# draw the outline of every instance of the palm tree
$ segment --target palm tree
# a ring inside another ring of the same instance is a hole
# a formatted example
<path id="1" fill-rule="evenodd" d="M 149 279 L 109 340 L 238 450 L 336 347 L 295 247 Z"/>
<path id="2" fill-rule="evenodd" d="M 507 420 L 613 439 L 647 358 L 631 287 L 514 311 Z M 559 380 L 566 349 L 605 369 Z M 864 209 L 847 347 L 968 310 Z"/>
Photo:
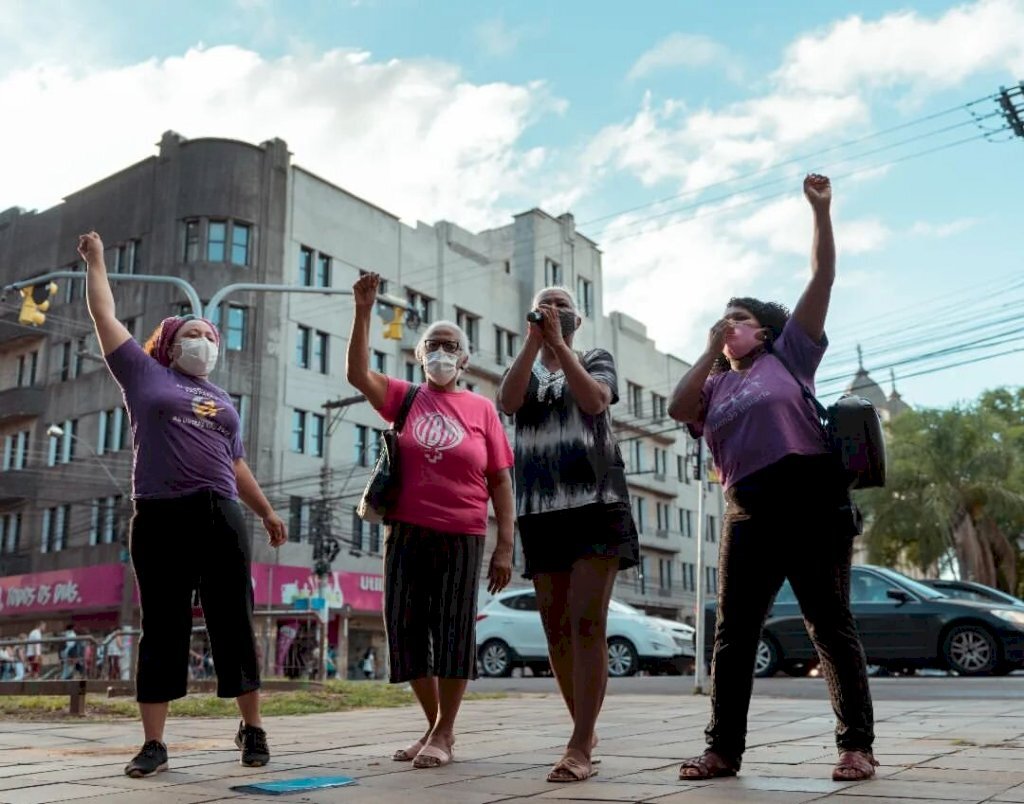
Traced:
<path id="1" fill-rule="evenodd" d="M 869 523 L 866 533 L 869 559 L 882 564 L 909 564 L 928 574 L 934 574 L 954 556 L 964 577 L 1012 592 L 1016 592 L 1018 551 L 1015 537 L 1024 530 L 1024 491 L 1018 483 L 1022 461 L 1019 449 L 1007 433 L 1007 422 L 986 404 L 970 406 L 905 412 L 889 424 L 889 466 L 887 487 L 867 491 L 858 497 Z"/>

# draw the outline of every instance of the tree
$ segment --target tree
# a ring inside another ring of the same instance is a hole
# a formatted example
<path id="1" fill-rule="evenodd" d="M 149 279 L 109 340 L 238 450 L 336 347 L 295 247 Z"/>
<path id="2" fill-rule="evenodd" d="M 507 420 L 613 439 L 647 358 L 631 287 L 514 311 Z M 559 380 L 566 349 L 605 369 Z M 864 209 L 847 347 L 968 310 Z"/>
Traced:
<path id="1" fill-rule="evenodd" d="M 973 406 L 905 411 L 888 425 L 888 486 L 857 495 L 869 523 L 865 533 L 870 561 L 892 565 L 909 564 L 928 574 L 936 574 L 942 565 L 955 556 L 963 576 L 1016 594 L 1018 585 L 1019 540 L 1024 528 L 1024 393 L 1002 389 L 986 392 Z"/>

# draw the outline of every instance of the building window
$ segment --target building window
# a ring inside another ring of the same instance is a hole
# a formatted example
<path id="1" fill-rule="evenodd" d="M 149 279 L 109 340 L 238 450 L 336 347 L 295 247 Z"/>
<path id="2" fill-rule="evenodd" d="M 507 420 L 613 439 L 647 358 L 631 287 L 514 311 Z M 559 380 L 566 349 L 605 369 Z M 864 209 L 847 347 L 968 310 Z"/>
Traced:
<path id="1" fill-rule="evenodd" d="M 372 360 L 372 366 L 373 370 L 382 374 L 386 374 L 386 355 L 384 352 L 376 350 L 371 350 Z"/>
<path id="2" fill-rule="evenodd" d="M 67 545 L 68 528 L 70 517 L 70 503 L 66 505 L 43 509 L 40 549 L 41 553 L 57 552 L 62 551 Z"/>
<path id="3" fill-rule="evenodd" d="M 0 517 L 0 551 L 6 554 L 13 554 L 18 552 L 20 545 L 21 517 L 21 513 L 10 513 Z"/>
<path id="4" fill-rule="evenodd" d="M 654 420 L 662 420 L 666 418 L 667 414 L 667 402 L 666 397 L 652 392 L 651 395 L 651 400 L 652 408 L 651 415 Z"/>
<path id="5" fill-rule="evenodd" d="M 329 355 L 328 350 L 329 334 L 321 331 L 317 331 L 312 342 L 312 362 L 311 367 L 318 372 L 322 374 L 327 374 L 329 369 Z"/>
<path id="6" fill-rule="evenodd" d="M 671 591 L 672 587 L 672 561 L 669 559 L 659 559 L 659 588 L 664 591 Z"/>
<path id="7" fill-rule="evenodd" d="M 495 327 L 495 348 L 496 362 L 501 365 L 509 365 L 516 356 L 517 334 L 499 327 Z"/>
<path id="8" fill-rule="evenodd" d="M 232 229 L 231 264 L 245 267 L 249 265 L 249 257 L 251 229 L 249 225 L 236 222 L 232 222 Z"/>
<path id="9" fill-rule="evenodd" d="M 545 263 L 545 284 L 548 286 L 559 286 L 563 285 L 563 277 L 562 268 L 560 264 L 550 258 L 546 258 Z"/>
<path id="10" fill-rule="evenodd" d="M 372 439 L 368 445 L 369 455 L 369 459 L 368 461 L 370 465 L 375 465 L 379 457 L 381 449 L 381 438 L 384 431 L 379 429 L 373 428 L 372 431 Z"/>
<path id="11" fill-rule="evenodd" d="M 656 446 L 654 449 L 654 474 L 662 479 L 667 475 L 667 451 Z"/>
<path id="12" fill-rule="evenodd" d="M 65 420 L 62 426 L 63 436 L 51 436 L 51 454 L 55 462 L 59 454 L 59 461 L 65 464 L 74 460 L 75 454 L 75 446 L 77 431 L 77 420 Z M 59 450 L 56 449 L 56 442 L 59 441 Z M 48 465 L 55 465 L 53 462 Z"/>
<path id="13" fill-rule="evenodd" d="M 456 309 L 456 323 L 466 334 L 469 345 L 470 352 L 474 353 L 477 351 L 480 317 L 463 310 Z"/>
<path id="14" fill-rule="evenodd" d="M 139 272 L 141 257 L 141 241 L 137 239 L 132 239 L 117 247 L 115 252 L 114 273 L 119 274 L 133 274 Z"/>
<path id="15" fill-rule="evenodd" d="M 306 411 L 298 409 L 293 409 L 292 418 L 291 450 L 296 453 L 303 454 L 306 442 L 306 419 L 307 415 Z"/>
<path id="16" fill-rule="evenodd" d="M 17 378 L 17 387 L 26 387 L 35 385 L 37 376 L 39 351 L 32 351 L 34 352 L 20 355 L 18 359 Z"/>
<path id="17" fill-rule="evenodd" d="M 81 337 L 75 342 L 75 346 L 73 358 L 74 370 L 74 376 L 79 376 L 83 373 L 85 356 L 88 354 L 88 341 L 86 337 Z"/>
<path id="18" fill-rule="evenodd" d="M 320 287 L 327 288 L 331 287 L 331 267 L 332 261 L 330 256 L 320 253 L 317 257 L 316 267 L 315 286 Z"/>
<path id="19" fill-rule="evenodd" d="M 312 249 L 305 247 L 300 247 L 299 253 L 298 274 L 298 285 L 306 287 L 311 287 L 313 283 L 313 263 L 314 255 Z"/>
<path id="20" fill-rule="evenodd" d="M 310 367 L 311 353 L 311 336 L 312 332 L 311 328 L 302 325 L 298 325 L 298 335 L 296 345 L 296 365 L 300 368 L 307 369 Z"/>
<path id="21" fill-rule="evenodd" d="M 226 349 L 232 351 L 240 351 L 245 348 L 248 316 L 249 308 L 232 305 L 228 305 L 227 325 L 223 333 Z"/>
<path id="22" fill-rule="evenodd" d="M 325 420 L 324 415 L 314 413 L 310 415 L 309 449 L 308 450 L 309 454 L 315 457 L 322 457 L 324 452 Z"/>
<path id="23" fill-rule="evenodd" d="M 591 281 L 582 277 L 577 277 L 577 303 L 579 306 L 581 314 L 586 317 L 592 317 L 594 313 L 593 300 L 593 286 Z"/>
<path id="24" fill-rule="evenodd" d="M 197 219 L 190 219 L 185 221 L 184 236 L 183 261 L 189 263 L 197 261 L 199 253 L 200 231 L 200 221 Z"/>
<path id="25" fill-rule="evenodd" d="M 92 500 L 89 542 L 90 547 L 99 544 L 110 544 L 114 542 L 120 528 L 120 512 L 122 497 L 117 495 Z"/>
<path id="26" fill-rule="evenodd" d="M 133 317 L 125 319 L 122 323 L 129 333 L 134 339 L 138 340 L 138 331 L 139 321 L 138 317 Z"/>
<path id="27" fill-rule="evenodd" d="M 685 460 L 684 456 L 678 455 L 676 456 L 677 472 L 677 478 L 679 482 L 686 482 L 688 479 L 686 471 Z"/>
<path id="28" fill-rule="evenodd" d="M 74 279 L 68 279 L 64 285 L 64 303 L 69 304 L 74 302 L 78 297 L 84 297 L 84 282 L 80 283 Z M 81 260 L 66 266 L 66 270 L 78 272 L 84 272 L 86 267 L 83 261 Z"/>
<path id="29" fill-rule="evenodd" d="M 246 433 L 246 425 L 248 414 L 248 397 L 240 394 L 228 394 L 239 418 L 239 436 L 244 438 Z"/>
<path id="30" fill-rule="evenodd" d="M 476 391 L 476 384 L 471 382 L 464 382 L 464 386 L 467 391 L 475 393 Z"/>
<path id="31" fill-rule="evenodd" d="M 417 382 L 417 373 L 418 364 L 410 361 L 405 361 L 405 380 L 409 382 Z"/>
<path id="32" fill-rule="evenodd" d="M 637 418 L 641 418 L 643 414 L 643 388 L 631 382 L 627 382 L 627 409 L 630 414 Z"/>
<path id="33" fill-rule="evenodd" d="M 21 431 L 21 432 L 9 434 L 4 437 L 3 464 L 2 462 L 3 471 L 17 471 L 25 468 L 28 461 L 28 451 L 30 436 L 30 431 Z"/>
<path id="34" fill-rule="evenodd" d="M 363 540 L 363 534 L 364 522 L 359 516 L 354 506 L 351 513 L 351 552 L 355 554 L 361 553 L 364 547 Z"/>
<path id="35" fill-rule="evenodd" d="M 288 540 L 294 542 L 301 542 L 308 529 L 309 515 L 309 508 L 302 496 L 292 495 L 288 495 L 289 509 Z"/>
<path id="36" fill-rule="evenodd" d="M 369 553 L 376 555 L 376 554 L 380 554 L 381 541 L 380 543 L 380 525 L 375 523 L 369 525 Z"/>
<path id="37" fill-rule="evenodd" d="M 707 516 L 707 533 L 706 540 L 713 543 L 717 541 L 718 532 L 717 531 L 717 523 L 715 517 L 711 516 Z"/>
<path id="38" fill-rule="evenodd" d="M 66 341 L 60 345 L 60 381 L 67 381 L 73 378 L 73 373 L 74 365 L 72 355 L 73 347 L 71 341 Z"/>
<path id="39" fill-rule="evenodd" d="M 96 452 L 99 456 L 109 452 L 116 452 L 125 448 L 128 444 L 128 418 L 123 408 L 117 408 L 100 412 L 99 417 L 97 448 Z"/>
<path id="40" fill-rule="evenodd" d="M 636 498 L 636 525 L 638 530 L 642 532 L 645 528 L 646 512 L 646 499 L 643 497 L 638 495 Z"/>
<path id="41" fill-rule="evenodd" d="M 659 532 L 668 530 L 669 510 L 669 505 L 656 500 L 656 511 L 657 529 Z"/>
<path id="42" fill-rule="evenodd" d="M 692 511 L 680 507 L 679 512 L 679 529 L 684 538 L 693 538 L 693 530 Z"/>
<path id="43" fill-rule="evenodd" d="M 364 425 L 357 424 L 355 427 L 355 441 L 354 445 L 355 453 L 355 462 L 357 466 L 368 466 L 368 428 Z"/>
<path id="44" fill-rule="evenodd" d="M 644 463 L 643 458 L 644 451 L 642 442 L 638 440 L 631 441 L 632 447 L 631 451 L 632 467 L 632 473 L 637 474 L 643 472 Z"/>
<path id="45" fill-rule="evenodd" d="M 227 221 L 210 221 L 208 225 L 206 257 L 207 261 L 212 262 L 223 262 L 225 259 L 225 250 L 227 238 Z"/>
<path id="46" fill-rule="evenodd" d="M 422 324 L 429 324 L 431 321 L 431 315 L 433 299 L 415 291 L 409 290 L 407 293 L 407 299 L 411 308 L 416 312 L 419 317 Z"/>
<path id="47" fill-rule="evenodd" d="M 388 294 L 388 280 L 382 277 L 381 277 L 379 281 L 378 290 L 378 294 Z M 359 276 L 363 276 L 371 272 L 370 271 L 359 269 Z"/>

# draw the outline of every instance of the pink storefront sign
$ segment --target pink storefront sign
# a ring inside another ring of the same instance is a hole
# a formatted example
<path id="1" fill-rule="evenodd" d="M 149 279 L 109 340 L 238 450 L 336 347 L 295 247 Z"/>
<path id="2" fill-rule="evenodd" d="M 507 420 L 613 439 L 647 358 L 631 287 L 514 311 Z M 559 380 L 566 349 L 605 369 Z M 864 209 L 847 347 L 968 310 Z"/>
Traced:
<path id="1" fill-rule="evenodd" d="M 308 567 L 288 566 L 258 563 L 252 565 L 252 576 L 256 606 L 292 607 L 297 599 L 320 597 L 319 579 Z M 325 596 L 330 609 L 339 609 L 348 604 L 353 611 L 368 612 L 381 612 L 383 608 L 383 576 L 374 574 L 335 571 L 327 575 Z"/>
<path id="2" fill-rule="evenodd" d="M 121 603 L 121 599 L 124 570 L 121 564 L 102 565 L 12 576 L 0 577 L 0 614 L 11 615 L 118 607 Z"/>

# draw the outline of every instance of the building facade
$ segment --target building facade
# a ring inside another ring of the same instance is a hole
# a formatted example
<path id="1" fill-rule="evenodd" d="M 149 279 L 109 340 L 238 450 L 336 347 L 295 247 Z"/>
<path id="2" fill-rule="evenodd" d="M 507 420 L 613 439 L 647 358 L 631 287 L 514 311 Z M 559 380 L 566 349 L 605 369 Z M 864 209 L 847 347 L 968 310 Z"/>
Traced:
<path id="1" fill-rule="evenodd" d="M 118 280 L 118 276 L 178 276 L 195 286 L 204 303 L 227 284 L 252 283 L 347 289 L 363 271 L 376 271 L 386 279 L 385 292 L 408 300 L 425 322 L 455 320 L 469 335 L 473 356 L 463 384 L 492 399 L 502 375 L 522 344 L 525 314 L 537 289 L 561 284 L 575 291 L 584 321 L 576 347 L 603 346 L 616 357 L 621 388 L 613 419 L 627 466 L 643 554 L 643 568 L 620 575 L 615 596 L 652 613 L 693 620 L 697 575 L 703 571 L 709 595 L 717 586 L 717 541 L 723 506 L 716 486 L 706 494 L 704 567 L 696 566 L 698 483 L 693 480 L 697 444 L 666 415 L 668 396 L 688 364 L 657 349 L 640 321 L 603 308 L 602 253 L 567 214 L 556 218 L 536 208 L 517 215 L 508 225 L 474 234 L 450 222 L 409 224 L 292 163 L 286 144 L 278 139 L 257 145 L 218 139 L 187 140 L 168 131 L 154 156 L 74 193 L 51 210 L 0 212 L 0 285 L 59 269 L 82 270 L 75 249 L 78 233 L 94 228 L 103 235 L 119 316 L 141 342 L 163 317 L 188 309 L 184 295 L 175 286 Z M 323 592 L 312 573 L 314 536 L 327 534 L 341 545 L 327 586 L 333 638 L 351 668 L 369 647 L 384 656 L 380 615 L 382 531 L 356 518 L 355 506 L 375 459 L 377 436 L 385 424 L 343 379 L 352 304 L 348 296 L 248 291 L 230 293 L 214 316 L 223 332 L 222 359 L 210 379 L 230 392 L 242 419 L 248 461 L 272 502 L 289 524 L 290 542 L 272 551 L 251 519 L 256 597 L 270 630 L 280 621 L 279 611 Z M 0 432 L 5 445 L 0 487 L 0 599 L 5 635 L 28 630 L 31 619 L 74 620 L 87 629 L 111 628 L 134 613 L 124 542 L 130 511 L 130 441 L 121 396 L 100 359 L 84 301 L 84 281 L 61 281 L 44 324 L 36 329 L 17 324 L 18 298 L 9 296 L 0 308 Z M 401 340 L 384 340 L 384 326 L 371 328 L 371 366 L 407 380 L 422 378 L 412 353 L 420 333 L 405 327 Z"/>

